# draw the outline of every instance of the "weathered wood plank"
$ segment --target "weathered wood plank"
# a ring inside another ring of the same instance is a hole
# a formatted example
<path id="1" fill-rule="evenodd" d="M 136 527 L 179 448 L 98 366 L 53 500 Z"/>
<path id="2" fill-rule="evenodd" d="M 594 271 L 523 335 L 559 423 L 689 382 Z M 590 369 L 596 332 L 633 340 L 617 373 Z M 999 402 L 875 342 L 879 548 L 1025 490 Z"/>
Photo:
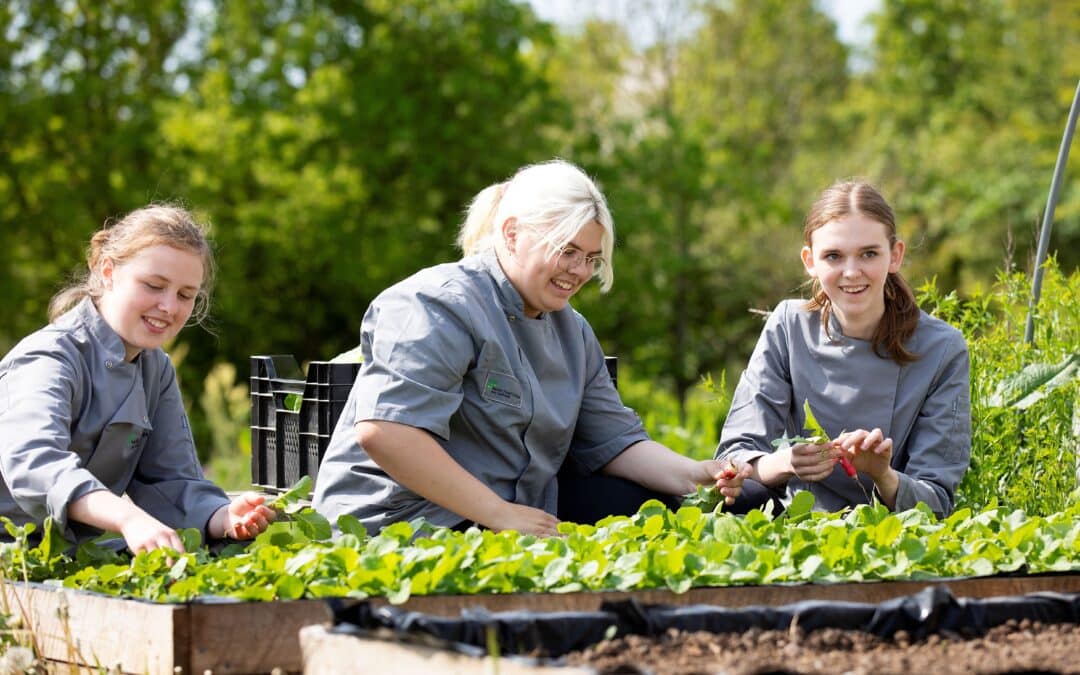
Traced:
<path id="1" fill-rule="evenodd" d="M 40 643 L 43 656 L 49 660 L 92 667 L 119 667 L 122 672 L 158 675 L 173 675 L 178 667 L 185 673 L 266 673 L 276 668 L 295 673 L 303 669 L 298 630 L 307 625 L 330 622 L 333 614 L 323 600 L 262 603 L 244 602 L 165 604 L 146 602 L 36 584 L 8 583 L 10 605 L 23 616 Z"/>
<path id="2" fill-rule="evenodd" d="M 893 598 L 916 593 L 929 586 L 944 584 L 955 596 L 978 598 L 1017 595 L 1041 591 L 1080 592 L 1080 574 L 917 581 L 749 586 L 697 588 L 682 594 L 676 594 L 666 590 L 649 590 L 629 592 L 586 592 L 559 594 L 526 594 L 430 596 L 412 596 L 401 608 L 438 616 L 457 617 L 463 608 L 480 606 L 494 612 L 520 610 L 543 611 L 596 611 L 603 602 L 630 599 L 649 604 L 687 605 L 700 604 L 734 607 L 757 605 L 776 606 L 807 600 L 877 603 Z M 390 604 L 385 598 L 373 598 L 372 603 L 378 606 Z"/>
<path id="3" fill-rule="evenodd" d="M 333 617 L 329 606 L 322 600 L 298 600 L 293 601 L 210 604 L 193 603 L 189 605 L 191 640 L 190 663 L 192 672 L 198 674 L 211 669 L 215 675 L 241 673 L 268 673 L 277 667 L 292 672 L 302 671 L 302 655 L 299 642 L 299 631 L 305 626 L 332 622 Z"/>
<path id="4" fill-rule="evenodd" d="M 186 658 L 188 620 L 186 606 L 156 604 L 34 584 L 6 583 L 9 605 L 24 617 L 25 624 L 35 635 L 45 658 L 66 663 L 75 662 L 84 666 L 109 668 L 117 666 L 124 672 L 157 675 L 172 675 L 177 667 L 190 672 Z"/>

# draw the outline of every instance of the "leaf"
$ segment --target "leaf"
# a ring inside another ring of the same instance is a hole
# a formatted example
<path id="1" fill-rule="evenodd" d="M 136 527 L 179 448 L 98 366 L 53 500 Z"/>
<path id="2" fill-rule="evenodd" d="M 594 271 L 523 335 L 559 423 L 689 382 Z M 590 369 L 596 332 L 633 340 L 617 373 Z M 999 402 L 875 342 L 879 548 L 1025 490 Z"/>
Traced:
<path id="1" fill-rule="evenodd" d="M 275 581 L 274 588 L 276 594 L 280 599 L 287 600 L 299 599 L 303 597 L 305 586 L 304 582 L 298 577 L 291 575 L 282 575 Z"/>
<path id="2" fill-rule="evenodd" d="M 292 514 L 292 518 L 296 521 L 302 532 L 310 539 L 314 541 L 324 541 L 329 540 L 332 536 L 332 530 L 329 521 L 322 515 L 310 508 L 306 508 L 299 512 Z"/>
<path id="3" fill-rule="evenodd" d="M 202 547 L 202 535 L 199 529 L 195 528 L 185 528 L 178 531 L 183 547 L 186 552 L 194 552 Z"/>
<path id="4" fill-rule="evenodd" d="M 785 446 L 791 446 L 799 444 L 820 444 L 826 440 L 828 440 L 820 436 L 809 436 L 811 437 L 796 436 L 792 437 L 782 436 L 780 438 L 776 439 L 771 442 L 772 446 L 779 448 Z"/>
<path id="5" fill-rule="evenodd" d="M 721 501 L 721 495 L 715 485 L 707 486 L 699 484 L 694 492 L 683 496 L 682 507 L 695 507 L 704 513 L 709 513 L 714 511 Z"/>
<path id="6" fill-rule="evenodd" d="M 660 534 L 663 528 L 664 522 L 663 516 L 659 515 L 655 515 L 648 517 L 642 528 L 642 531 L 645 536 L 651 538 L 655 537 Z"/>
<path id="7" fill-rule="evenodd" d="M 47 562 L 51 561 L 69 548 L 70 544 L 64 537 L 62 532 L 51 516 L 46 518 L 43 524 L 43 535 L 42 540 L 38 547 L 42 554 L 43 559 Z"/>
<path id="8" fill-rule="evenodd" d="M 809 404 L 808 399 L 804 399 L 804 405 L 803 405 L 805 417 L 804 428 L 811 433 L 812 436 L 822 438 L 826 443 L 830 441 L 830 437 L 821 426 L 814 415 Z"/>
<path id="9" fill-rule="evenodd" d="M 799 567 L 799 573 L 802 578 L 808 580 L 813 580 L 824 565 L 825 561 L 821 556 L 816 554 L 808 557 Z"/>
<path id="10" fill-rule="evenodd" d="M 360 541 L 365 541 L 368 537 L 368 533 L 365 527 L 356 517 L 349 514 L 341 514 L 337 520 L 338 530 L 343 534 L 347 534 L 355 536 Z"/>
<path id="11" fill-rule="evenodd" d="M 286 511 L 287 508 L 301 501 L 306 500 L 311 491 L 313 483 L 310 476 L 305 475 L 289 489 L 272 500 L 268 505 L 271 508 L 278 511 Z"/>
<path id="12" fill-rule="evenodd" d="M 544 586 L 549 588 L 554 586 L 561 581 L 568 571 L 573 561 L 571 558 L 554 558 L 544 569 L 542 578 Z"/>
<path id="13" fill-rule="evenodd" d="M 1076 377 L 1080 377 L 1080 354 L 1075 353 L 1056 364 L 1039 363 L 1026 366 L 1020 372 L 1001 381 L 988 400 L 989 405 L 997 407 L 1012 407 L 1023 409 L 1029 407 L 1042 398 L 1050 391 L 1066 384 Z"/>
<path id="14" fill-rule="evenodd" d="M 284 402 L 285 409 L 294 412 L 299 412 L 301 408 L 303 399 L 303 395 L 298 393 L 291 393 L 286 395 Z"/>
<path id="15" fill-rule="evenodd" d="M 191 557 L 183 554 L 170 569 L 168 574 L 169 578 L 175 581 L 183 577 L 187 569 L 191 559 Z"/>
<path id="16" fill-rule="evenodd" d="M 411 579 L 406 578 L 401 580 L 400 584 L 397 588 L 393 589 L 387 594 L 387 598 L 392 605 L 399 605 L 405 603 L 411 594 Z"/>
<path id="17" fill-rule="evenodd" d="M 795 493 L 792 499 L 791 503 L 784 512 L 784 516 L 791 521 L 811 512 L 816 501 L 814 496 L 810 491 L 804 490 L 800 490 Z"/>

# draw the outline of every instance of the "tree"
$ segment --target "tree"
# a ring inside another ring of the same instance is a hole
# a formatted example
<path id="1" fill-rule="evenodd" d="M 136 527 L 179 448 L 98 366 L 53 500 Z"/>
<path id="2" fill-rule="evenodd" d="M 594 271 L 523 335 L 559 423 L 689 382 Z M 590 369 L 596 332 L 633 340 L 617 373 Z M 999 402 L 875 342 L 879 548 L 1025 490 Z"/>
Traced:
<path id="1" fill-rule="evenodd" d="M 177 158 L 173 189 L 212 209 L 221 261 L 217 355 L 236 362 L 253 353 L 293 353 L 302 359 L 328 358 L 357 343 L 361 317 L 371 299 L 386 286 L 425 266 L 458 257 L 452 244 L 464 207 L 475 193 L 523 164 L 550 156 L 541 131 L 559 120 L 562 108 L 530 55 L 551 38 L 548 26 L 537 22 L 528 9 L 500 0 L 479 0 L 459 3 L 369 2 L 361 6 L 265 1 L 254 4 L 229 4 L 206 26 L 206 64 L 181 102 L 170 107 L 163 125 L 162 155 Z M 215 357 L 211 344 L 192 353 Z"/>
<path id="2" fill-rule="evenodd" d="M 857 138 L 851 149 L 879 177 L 898 214 L 902 234 L 916 247 L 912 259 L 915 278 L 936 275 L 943 286 L 969 289 L 986 283 L 1015 244 L 1018 256 L 1028 255 L 1033 247 L 1069 105 L 1080 74 L 1080 5 L 1057 1 L 887 0 L 877 18 L 872 68 L 854 88 L 849 109 Z M 1080 192 L 1075 181 L 1067 181 L 1063 190 L 1053 244 L 1065 269 L 1080 263 L 1080 226 L 1075 216 L 1080 210 Z M 1075 176 L 1080 164 L 1074 152 L 1067 174 Z"/>
<path id="3" fill-rule="evenodd" d="M 187 11 L 182 0 L 147 3 L 124 0 L 100 3 L 12 0 L 0 6 L 0 120 L 5 132 L 0 140 L 0 243 L 6 264 L 0 266 L 0 292 L 10 301 L 0 331 L 0 352 L 44 323 L 46 303 L 71 271 L 85 264 L 82 248 L 106 218 L 115 217 L 158 196 L 154 163 L 157 117 L 154 105 L 173 96 L 169 56 L 186 29 Z"/>
<path id="4" fill-rule="evenodd" d="M 618 354 L 629 356 L 637 372 L 671 384 L 681 401 L 702 374 L 744 360 L 762 324 L 748 309 L 771 306 L 786 294 L 798 278 L 799 229 L 791 221 L 806 200 L 800 185 L 821 183 L 817 175 L 808 180 L 795 169 L 808 164 L 835 137 L 829 113 L 834 100 L 843 94 L 846 52 L 836 40 L 833 25 L 808 2 L 644 3 L 657 40 L 639 53 L 616 61 L 617 47 L 605 53 L 594 46 L 605 28 L 589 25 L 562 50 L 570 63 L 593 54 L 591 73 L 608 72 L 608 85 L 596 89 L 614 100 L 602 106 L 595 103 L 596 91 L 577 92 L 574 77 L 563 86 L 575 109 L 593 117 L 598 109 L 603 128 L 584 136 L 604 140 L 585 147 L 589 164 L 603 180 L 621 239 L 616 290 L 601 302 L 590 294 L 582 302 L 601 337 L 608 336 Z M 778 266 L 769 251 L 790 250 Z M 581 120 L 574 129 L 590 129 Z"/>

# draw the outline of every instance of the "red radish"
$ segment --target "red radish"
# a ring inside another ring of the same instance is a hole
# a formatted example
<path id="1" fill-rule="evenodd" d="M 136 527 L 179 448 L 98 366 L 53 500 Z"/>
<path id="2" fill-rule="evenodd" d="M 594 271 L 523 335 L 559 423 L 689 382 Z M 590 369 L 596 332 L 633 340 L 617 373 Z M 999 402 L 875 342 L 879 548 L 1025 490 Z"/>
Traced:
<path id="1" fill-rule="evenodd" d="M 839 462 L 842 468 L 848 476 L 854 478 L 857 476 L 857 472 L 855 468 L 851 462 L 847 457 L 840 457 Z"/>

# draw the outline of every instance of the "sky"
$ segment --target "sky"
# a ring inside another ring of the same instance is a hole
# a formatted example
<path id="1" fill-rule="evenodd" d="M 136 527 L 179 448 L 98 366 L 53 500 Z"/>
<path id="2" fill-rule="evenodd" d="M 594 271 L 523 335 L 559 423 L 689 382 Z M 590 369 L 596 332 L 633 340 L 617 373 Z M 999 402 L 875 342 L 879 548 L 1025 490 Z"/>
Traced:
<path id="1" fill-rule="evenodd" d="M 543 19 L 566 25 L 574 25 L 586 17 L 595 14 L 613 17 L 626 14 L 629 9 L 642 0 L 529 0 L 537 14 Z M 871 28 L 862 24 L 866 15 L 880 7 L 880 0 L 816 0 L 819 6 L 836 21 L 838 38 L 847 44 L 857 46 L 866 46 L 874 36 Z M 643 42 L 648 42 L 648 35 L 639 37 Z"/>

